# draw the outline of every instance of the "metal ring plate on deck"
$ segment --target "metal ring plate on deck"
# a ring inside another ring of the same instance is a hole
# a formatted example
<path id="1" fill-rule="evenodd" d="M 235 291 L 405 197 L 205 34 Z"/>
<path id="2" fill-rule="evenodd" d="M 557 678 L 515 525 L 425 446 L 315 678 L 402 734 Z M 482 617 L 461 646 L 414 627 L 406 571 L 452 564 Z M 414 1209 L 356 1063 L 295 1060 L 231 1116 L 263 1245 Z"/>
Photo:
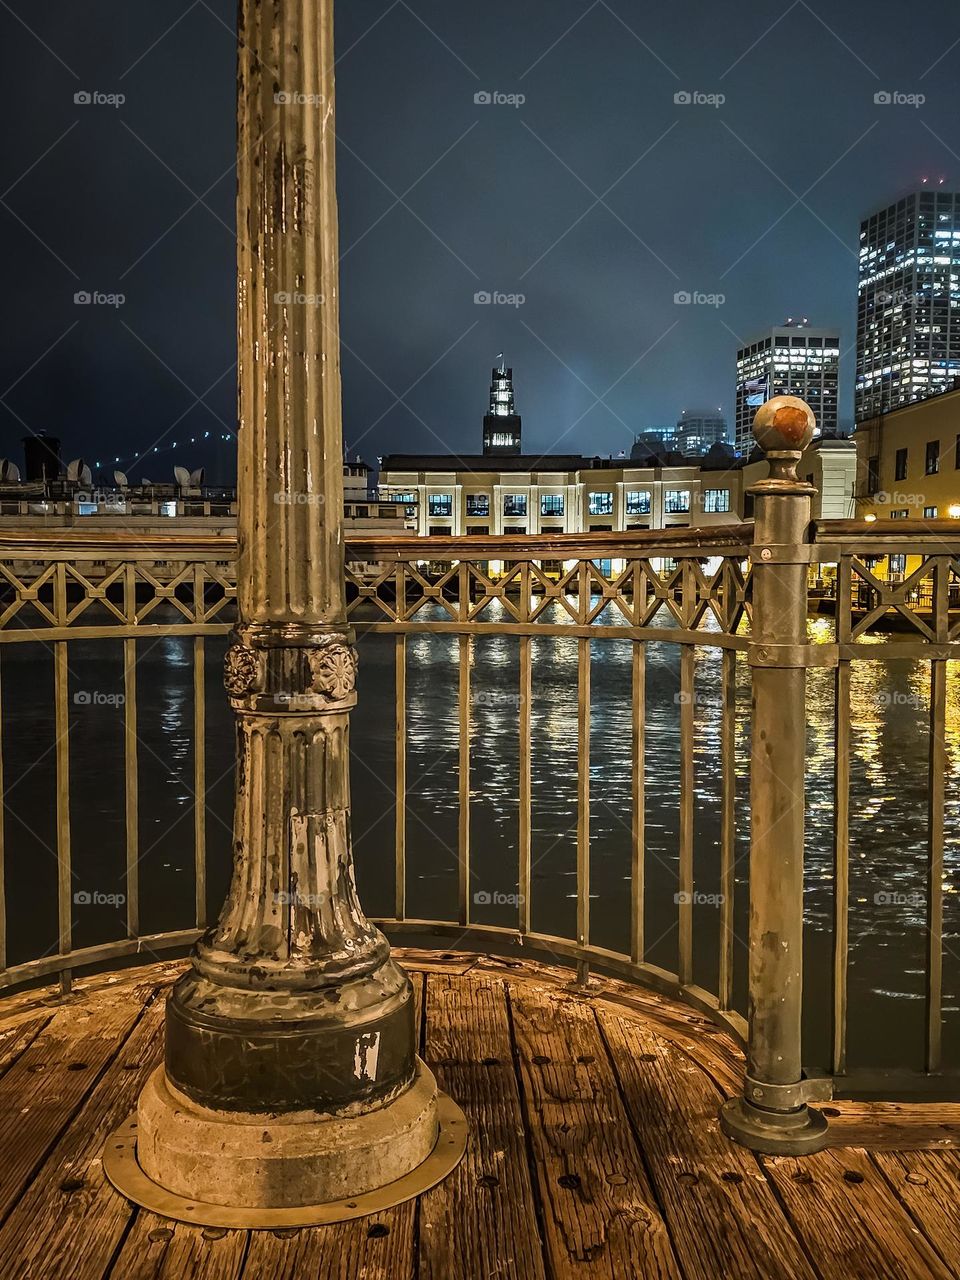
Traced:
<path id="1" fill-rule="evenodd" d="M 324 1204 L 284 1208 L 231 1207 L 185 1198 L 162 1187 L 145 1174 L 137 1160 L 137 1121 L 135 1112 L 110 1137 L 105 1145 L 103 1161 L 104 1172 L 114 1188 L 130 1201 L 160 1216 L 200 1226 L 242 1229 L 276 1229 L 326 1225 L 379 1213 L 419 1196 L 444 1180 L 459 1164 L 466 1150 L 468 1127 L 464 1112 L 448 1095 L 440 1093 L 437 1100 L 439 1127 L 438 1140 L 426 1160 L 404 1177 L 361 1195 Z"/>

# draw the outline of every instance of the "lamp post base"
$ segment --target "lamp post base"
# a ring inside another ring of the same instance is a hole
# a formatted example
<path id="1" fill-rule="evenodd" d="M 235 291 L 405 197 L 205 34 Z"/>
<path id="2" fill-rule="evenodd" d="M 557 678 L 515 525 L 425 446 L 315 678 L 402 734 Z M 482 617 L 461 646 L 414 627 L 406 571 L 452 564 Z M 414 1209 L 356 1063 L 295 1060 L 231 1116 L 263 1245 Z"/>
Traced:
<path id="1" fill-rule="evenodd" d="M 805 1105 L 793 1111 L 775 1112 L 754 1106 L 743 1098 L 732 1098 L 720 1108 L 720 1127 L 724 1134 L 741 1145 L 761 1154 L 792 1156 L 812 1154 L 824 1148 L 828 1141 L 828 1122 L 820 1112 Z"/>
<path id="2" fill-rule="evenodd" d="M 458 1163 L 466 1146 L 466 1121 L 458 1107 L 438 1091 L 433 1074 L 418 1058 L 413 1082 L 388 1102 L 371 1110 L 350 1109 L 333 1116 L 312 1112 L 274 1114 L 213 1111 L 198 1105 L 169 1083 L 162 1067 L 154 1071 L 141 1095 L 136 1114 L 107 1141 L 104 1167 L 113 1185 L 131 1200 L 164 1216 L 214 1226 L 269 1227 L 318 1224 L 364 1215 L 417 1195 L 443 1179 Z"/>

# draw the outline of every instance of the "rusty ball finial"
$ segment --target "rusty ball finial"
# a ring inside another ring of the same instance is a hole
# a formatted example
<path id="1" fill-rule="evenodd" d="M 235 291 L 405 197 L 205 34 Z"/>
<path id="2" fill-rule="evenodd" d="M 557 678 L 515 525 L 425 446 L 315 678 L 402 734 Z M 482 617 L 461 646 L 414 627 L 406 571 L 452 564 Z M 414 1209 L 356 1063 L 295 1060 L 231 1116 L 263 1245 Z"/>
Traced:
<path id="1" fill-rule="evenodd" d="M 758 410 L 754 420 L 753 433 L 756 440 L 765 453 L 803 452 L 813 440 L 816 424 L 815 414 L 808 404 L 801 398 L 783 395 L 775 397 L 762 405 Z"/>

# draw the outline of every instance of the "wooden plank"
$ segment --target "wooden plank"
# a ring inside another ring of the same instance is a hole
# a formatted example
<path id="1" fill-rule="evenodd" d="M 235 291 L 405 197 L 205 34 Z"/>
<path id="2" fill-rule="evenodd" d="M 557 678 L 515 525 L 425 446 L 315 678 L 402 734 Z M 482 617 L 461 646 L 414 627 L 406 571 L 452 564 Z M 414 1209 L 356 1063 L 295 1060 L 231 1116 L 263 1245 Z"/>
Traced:
<path id="1" fill-rule="evenodd" d="M 938 1152 L 929 1153 L 878 1153 L 871 1158 L 904 1205 L 919 1229 L 955 1273 L 960 1275 L 960 1215 L 956 1212 L 960 1199 L 960 1157 L 954 1152 Z"/>
<path id="2" fill-rule="evenodd" d="M 107 1136 L 128 1116 L 147 1077 L 162 1056 L 163 1000 L 154 999 L 131 1032 L 123 1020 L 111 1024 L 106 1068 L 74 1120 L 69 1124 L 17 1199 L 0 1230 L 0 1276 L 26 1275 L 32 1280 L 100 1280 L 116 1250 L 133 1213 L 132 1206 L 115 1192 L 103 1174 L 102 1153 Z M 75 1023 L 76 1038 L 70 1046 L 69 1061 L 92 1062 L 90 1033 Z M 110 1001 L 101 1000 L 91 1020 L 98 1028 L 110 1020 Z M 35 1102 L 25 1128 L 31 1134 L 37 1123 Z M 93 1075 L 92 1064 L 84 1071 L 65 1074 Z M 24 1184 L 18 1178 L 17 1192 Z"/>
<path id="3" fill-rule="evenodd" d="M 403 921 L 406 913 L 406 762 L 407 740 L 406 715 L 406 664 L 407 648 L 405 635 L 397 634 L 395 644 L 395 906 L 395 918 Z"/>
<path id="4" fill-rule="evenodd" d="M 927 931 L 928 936 L 926 986 L 926 1041 L 925 1064 L 927 1072 L 937 1071 L 941 1064 L 943 969 L 943 896 L 945 785 L 947 769 L 946 734 L 946 691 L 947 671 L 945 662 L 937 660 L 931 663 L 931 679 L 929 734 Z"/>
<path id="5" fill-rule="evenodd" d="M 836 759 L 834 777 L 834 926 L 832 1068 L 836 1075 L 846 1071 L 849 927 L 849 806 L 850 780 L 850 662 L 840 661 L 835 676 L 835 751 Z"/>
<path id="6" fill-rule="evenodd" d="M 470 1127 L 469 1147 L 462 1163 L 445 1182 L 421 1198 L 419 1277 L 423 1280 L 472 1280 L 488 1276 L 515 1277 L 519 1280 L 542 1280 L 545 1274 L 539 1234 L 537 1209 L 531 1182 L 520 1097 L 513 1060 L 509 1023 L 503 979 L 496 975 L 473 973 L 461 977 L 430 975 L 427 980 L 426 1058 L 441 1086 L 464 1108 Z"/>
<path id="7" fill-rule="evenodd" d="M 195 919 L 198 928 L 204 928 L 207 922 L 206 831 L 206 758 L 205 641 L 202 636 L 196 636 L 194 642 L 194 722 L 193 737 L 194 759 L 194 840 L 195 882 Z M 199 589 L 203 591 L 202 580 Z"/>
<path id="8" fill-rule="evenodd" d="M 801 1158 L 762 1158 L 762 1163 L 778 1191 L 793 1226 L 822 1280 L 919 1280 L 923 1277 L 946 1277 L 950 1274 L 909 1216 L 866 1153 L 856 1149 L 826 1151 Z"/>
<path id="9" fill-rule="evenodd" d="M 140 933 L 139 908 L 139 801 L 137 707 L 137 641 L 133 639 L 123 640 L 124 662 L 124 759 L 125 797 L 126 881 L 126 923 L 128 936 L 135 937 Z M 127 567 L 128 575 L 132 577 L 134 569 L 132 564 Z"/>
<path id="10" fill-rule="evenodd" d="M 248 1253 L 241 1273 L 243 1280 L 361 1280 L 405 1280 L 413 1275 L 415 1201 L 378 1215 L 330 1227 L 286 1232 L 250 1232 Z M 168 1280 L 180 1280 L 176 1273 L 171 1272 Z M 120 1272 L 114 1280 L 127 1280 Z"/>
<path id="11" fill-rule="evenodd" d="M 94 1006 L 73 1002 L 60 1010 L 0 1079 L 0 1148 L 3 1152 L 3 1177 L 0 1181 L 0 1220 L 4 1219 L 55 1142 L 59 1139 L 136 1022 L 156 989 L 153 984 L 112 995 Z"/>
<path id="12" fill-rule="evenodd" d="M 527 1122 L 540 1197 L 550 1268 L 555 1277 L 601 1278 L 672 1277 L 680 1275 L 669 1237 L 629 1124 L 614 1074 L 589 1003 L 551 988 L 511 983 L 509 990 Z"/>
<path id="13" fill-rule="evenodd" d="M 695 651 L 693 645 L 682 645 L 680 656 L 680 764 L 679 822 L 678 931 L 678 974 L 681 985 L 687 985 L 693 980 L 694 811 L 695 664 Z"/>
<path id="14" fill-rule="evenodd" d="M 248 1237 L 248 1232 L 197 1228 L 163 1219 L 149 1213 L 140 1211 L 111 1270 L 107 1274 L 110 1280 L 238 1280 L 243 1267 Z M 298 1272 L 290 1271 L 283 1274 L 293 1277 Z"/>
<path id="15" fill-rule="evenodd" d="M 580 946 L 589 946 L 590 936 L 590 725 L 591 651 L 590 640 L 581 638 L 578 642 L 578 706 L 577 767 L 577 939 Z M 581 601 L 585 598 L 581 586 Z"/>
<path id="16" fill-rule="evenodd" d="M 39 1017 L 21 1021 L 12 1026 L 4 1026 L 0 1033 L 0 1072 L 4 1072 L 16 1061 L 48 1023 L 52 1015 L 48 1013 Z"/>
<path id="17" fill-rule="evenodd" d="M 784 1215 L 773 1189 L 761 1174 L 755 1156 L 722 1136 L 716 1117 L 722 1096 L 702 1069 L 643 1022 L 599 1004 L 595 1011 L 620 1084 L 625 1105 L 645 1156 L 685 1276 L 690 1280 L 713 1280 L 717 1277 L 795 1280 L 813 1280 L 814 1273 Z"/>

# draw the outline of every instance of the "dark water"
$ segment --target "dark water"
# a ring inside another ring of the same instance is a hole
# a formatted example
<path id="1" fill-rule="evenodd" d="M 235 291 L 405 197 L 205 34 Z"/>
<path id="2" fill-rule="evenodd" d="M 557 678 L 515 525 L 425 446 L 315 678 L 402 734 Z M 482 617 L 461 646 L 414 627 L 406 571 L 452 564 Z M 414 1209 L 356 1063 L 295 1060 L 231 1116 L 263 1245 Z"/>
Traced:
<path id="1" fill-rule="evenodd" d="M 850 1064 L 919 1066 L 923 1056 L 928 668 L 917 661 L 856 662 L 852 677 Z M 193 640 L 168 636 L 138 643 L 140 896 L 142 933 L 190 926 L 194 899 Z M 1 657 L 9 963 L 56 950 L 56 801 L 52 655 L 45 645 L 5 645 Z M 457 914 L 458 730 L 458 639 L 420 634 L 408 639 L 408 915 L 452 920 Z M 125 892 L 122 644 L 75 641 L 70 646 L 71 835 L 75 892 L 110 898 Z M 516 919 L 518 840 L 518 644 L 512 637 L 486 636 L 472 639 L 471 893 L 476 921 L 510 926 Z M 545 637 L 533 641 L 533 928 L 572 938 L 576 915 L 577 640 Z M 629 950 L 631 783 L 631 642 L 594 641 L 591 676 L 591 937 L 595 945 Z M 393 912 L 394 644 L 392 636 L 361 639 L 361 701 L 353 723 L 354 836 L 359 885 L 368 914 L 387 916 Z M 677 969 L 676 893 L 679 796 L 679 650 L 660 642 L 648 645 L 646 762 L 646 959 Z M 811 1064 L 827 1061 L 831 963 L 833 767 L 832 672 L 816 669 L 809 677 L 808 717 L 806 944 L 808 1006 L 805 1057 Z M 717 981 L 719 819 L 720 652 L 701 648 L 696 654 L 695 981 L 713 990 Z M 227 884 L 231 842 L 233 727 L 219 676 L 226 640 L 207 640 L 207 842 L 210 909 L 215 912 Z M 960 686 L 952 674 L 948 685 L 944 983 L 948 1061 L 960 1057 L 958 866 Z M 738 1007 L 745 1008 L 749 673 L 743 656 L 738 658 L 736 988 Z M 124 936 L 124 905 L 100 900 L 74 907 L 74 947 Z"/>

